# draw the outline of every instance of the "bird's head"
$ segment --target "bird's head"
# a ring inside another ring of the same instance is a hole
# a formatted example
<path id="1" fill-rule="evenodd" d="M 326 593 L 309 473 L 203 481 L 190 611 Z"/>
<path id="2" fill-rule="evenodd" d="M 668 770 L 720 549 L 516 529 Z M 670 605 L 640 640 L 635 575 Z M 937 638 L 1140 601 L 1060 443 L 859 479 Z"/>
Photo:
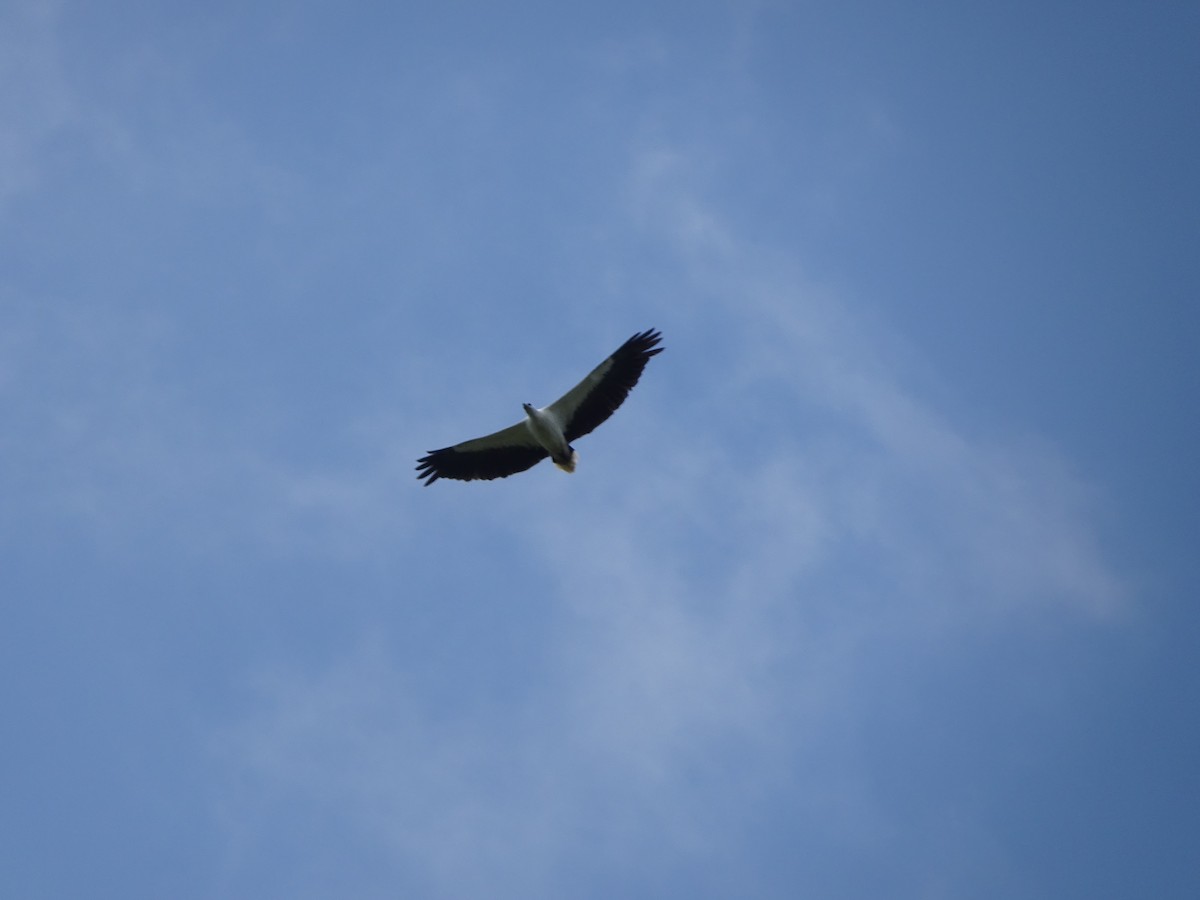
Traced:
<path id="1" fill-rule="evenodd" d="M 533 406 L 529 403 L 523 403 L 522 405 L 524 410 L 527 415 L 532 415 L 533 411 Z"/>

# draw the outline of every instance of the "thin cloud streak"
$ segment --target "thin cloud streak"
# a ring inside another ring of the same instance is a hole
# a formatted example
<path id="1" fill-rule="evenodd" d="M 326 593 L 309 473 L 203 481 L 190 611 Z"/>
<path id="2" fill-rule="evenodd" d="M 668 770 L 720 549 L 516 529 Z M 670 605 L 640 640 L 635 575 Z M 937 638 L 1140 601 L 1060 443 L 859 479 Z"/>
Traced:
<path id="1" fill-rule="evenodd" d="M 769 447 L 775 433 L 809 435 L 776 459 L 785 467 L 791 454 L 828 453 L 852 463 L 835 475 L 844 496 L 826 498 L 825 519 L 832 522 L 842 510 L 859 510 L 855 530 L 871 529 L 884 545 L 911 532 L 903 520 L 912 510 L 941 532 L 935 539 L 968 554 L 966 578 L 986 572 L 998 594 L 1012 598 L 1039 593 L 1077 604 L 1100 616 L 1115 612 L 1125 591 L 1100 552 L 1090 522 L 1089 493 L 1053 448 L 1020 435 L 997 441 L 970 434 L 905 385 L 898 340 L 875 318 L 868 318 L 809 283 L 776 254 L 742 244 L 688 185 L 691 170 L 683 153 L 658 149 L 645 154 L 634 166 L 632 207 L 648 233 L 675 246 L 694 293 L 702 297 L 704 324 L 719 331 L 734 348 L 720 379 L 737 385 L 733 396 L 718 382 L 717 420 L 743 407 L 764 413 L 761 419 L 737 422 Z M 828 459 L 809 460 L 829 483 Z M 921 554 L 900 540 L 897 552 Z M 686 447 L 682 440 L 662 446 Z"/>

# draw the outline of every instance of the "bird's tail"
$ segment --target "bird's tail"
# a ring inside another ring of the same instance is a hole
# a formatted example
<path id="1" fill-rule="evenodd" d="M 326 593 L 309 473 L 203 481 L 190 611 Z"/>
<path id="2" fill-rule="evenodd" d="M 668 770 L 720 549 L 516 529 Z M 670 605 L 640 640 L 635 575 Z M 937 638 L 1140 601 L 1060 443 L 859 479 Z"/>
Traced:
<path id="1" fill-rule="evenodd" d="M 562 470 L 568 473 L 574 473 L 578 458 L 578 454 L 573 448 L 569 448 L 569 455 L 564 458 L 552 458 L 555 465 Z"/>

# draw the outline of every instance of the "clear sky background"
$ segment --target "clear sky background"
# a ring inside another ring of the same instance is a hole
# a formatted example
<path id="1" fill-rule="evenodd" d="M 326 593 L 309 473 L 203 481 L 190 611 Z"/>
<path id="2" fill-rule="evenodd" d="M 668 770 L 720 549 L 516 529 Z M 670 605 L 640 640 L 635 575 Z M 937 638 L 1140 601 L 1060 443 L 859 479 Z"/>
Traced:
<path id="1" fill-rule="evenodd" d="M 1200 478 L 1197 474 L 1200 325 L 1200 9 L 1193 3 L 174 3 L 5 0 L 0 10 L 0 886 L 4 897 L 239 898 L 515 897 L 1192 898 L 1200 878 Z M 412 468 L 420 454 L 516 422 L 523 402 L 548 404 L 636 330 L 661 328 L 665 347 L 617 416 L 582 442 L 575 476 L 543 464 L 506 482 L 420 485 Z"/>

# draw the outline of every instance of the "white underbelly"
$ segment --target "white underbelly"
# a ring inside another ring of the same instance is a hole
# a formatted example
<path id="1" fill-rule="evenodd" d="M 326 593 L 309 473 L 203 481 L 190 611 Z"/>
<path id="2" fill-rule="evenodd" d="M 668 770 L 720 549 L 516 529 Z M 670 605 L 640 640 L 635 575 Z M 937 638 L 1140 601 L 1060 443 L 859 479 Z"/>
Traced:
<path id="1" fill-rule="evenodd" d="M 568 446 L 561 429 L 551 416 L 540 410 L 528 416 L 528 423 L 530 430 L 534 437 L 552 456 L 563 457 L 569 453 Z"/>

